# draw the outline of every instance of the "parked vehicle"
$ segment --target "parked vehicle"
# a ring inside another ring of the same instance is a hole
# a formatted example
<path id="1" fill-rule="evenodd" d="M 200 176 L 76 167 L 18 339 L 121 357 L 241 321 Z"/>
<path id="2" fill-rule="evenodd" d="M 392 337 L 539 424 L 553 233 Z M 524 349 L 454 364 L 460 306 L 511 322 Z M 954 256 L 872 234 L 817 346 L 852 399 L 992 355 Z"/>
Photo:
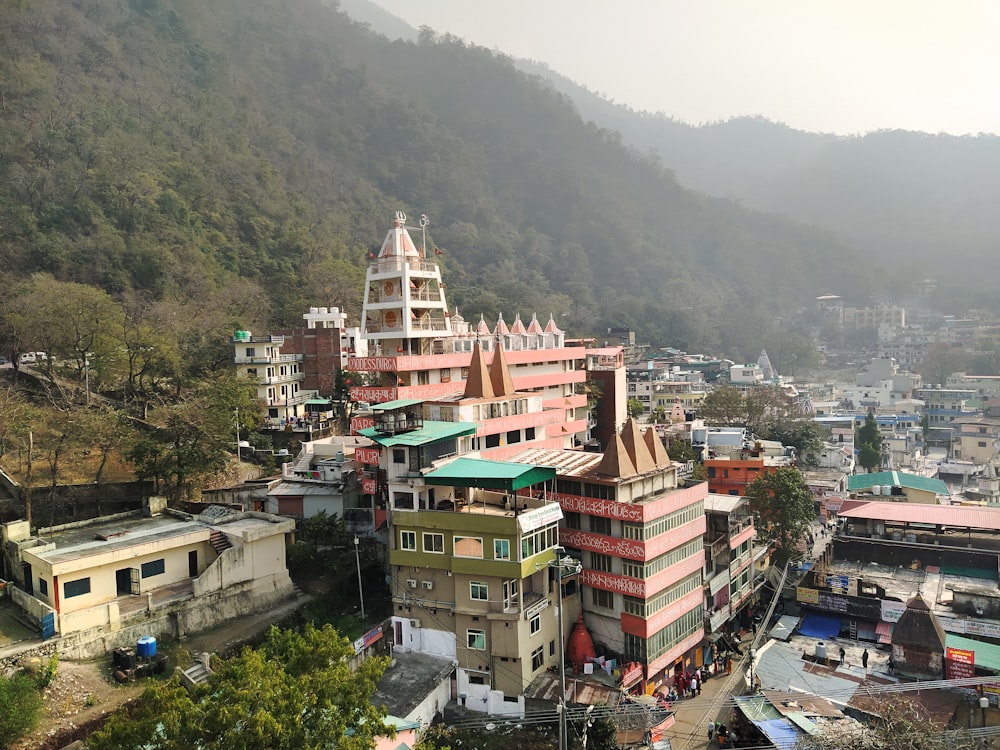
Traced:
<path id="1" fill-rule="evenodd" d="M 31 364 L 35 364 L 37 361 L 36 352 L 27 352 L 20 355 L 19 362 L 22 365 Z"/>

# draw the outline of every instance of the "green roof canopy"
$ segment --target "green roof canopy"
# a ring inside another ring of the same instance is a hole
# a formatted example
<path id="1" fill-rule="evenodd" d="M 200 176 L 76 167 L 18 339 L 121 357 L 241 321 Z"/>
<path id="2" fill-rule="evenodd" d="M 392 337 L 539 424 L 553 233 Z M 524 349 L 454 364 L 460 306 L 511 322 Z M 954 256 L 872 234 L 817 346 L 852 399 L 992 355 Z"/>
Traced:
<path id="1" fill-rule="evenodd" d="M 520 463 L 493 461 L 471 458 L 459 458 L 424 475 L 425 484 L 444 486 L 463 486 L 512 492 L 525 487 L 554 479 L 557 471 L 550 467 L 535 466 Z"/>
<path id="2" fill-rule="evenodd" d="M 869 489 L 874 485 L 896 485 L 907 488 L 947 495 L 949 491 L 947 486 L 942 480 L 896 471 L 884 471 L 882 472 L 856 474 L 848 477 L 848 490 L 853 491 L 861 489 Z"/>
<path id="3" fill-rule="evenodd" d="M 415 430 L 393 434 L 381 434 L 376 427 L 365 428 L 358 430 L 359 434 L 370 439 L 383 446 L 389 447 L 398 446 L 420 446 L 475 433 L 479 423 L 463 423 L 432 421 L 424 421 L 422 428 Z"/>
<path id="4" fill-rule="evenodd" d="M 407 407 L 423 403 L 423 399 L 400 399 L 370 406 L 373 411 L 384 411 Z"/>
<path id="5" fill-rule="evenodd" d="M 959 636 L 952 633 L 946 633 L 946 646 L 957 649 L 967 650 L 975 652 L 974 662 L 975 666 L 984 668 L 1000 673 L 1000 646 L 982 641 Z"/>
<path id="6" fill-rule="evenodd" d="M 331 403 L 331 399 L 325 399 L 322 398 L 318 399 L 310 399 L 305 402 L 305 405 L 327 405 Z"/>

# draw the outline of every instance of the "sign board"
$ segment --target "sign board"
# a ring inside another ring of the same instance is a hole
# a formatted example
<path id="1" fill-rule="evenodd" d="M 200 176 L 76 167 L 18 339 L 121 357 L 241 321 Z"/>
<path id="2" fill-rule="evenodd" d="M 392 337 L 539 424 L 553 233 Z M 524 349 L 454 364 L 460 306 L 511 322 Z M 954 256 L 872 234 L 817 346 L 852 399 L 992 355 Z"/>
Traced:
<path id="1" fill-rule="evenodd" d="M 383 630 L 381 626 L 379 626 L 369 631 L 353 643 L 354 649 L 356 654 L 359 653 L 383 637 Z"/>
<path id="2" fill-rule="evenodd" d="M 954 679 L 971 678 L 975 676 L 975 652 L 971 650 L 961 649 L 946 647 L 945 660 L 946 658 L 946 679 Z"/>
<path id="3" fill-rule="evenodd" d="M 377 448 L 363 447 L 355 447 L 355 461 L 359 464 L 378 465 L 380 460 L 380 450 Z"/>
<path id="4" fill-rule="evenodd" d="M 375 479 L 366 477 L 361 480 L 362 494 L 373 495 L 377 494 L 377 483 Z"/>
<path id="5" fill-rule="evenodd" d="M 351 431 L 352 435 L 358 435 L 360 430 L 373 427 L 375 426 L 375 421 L 373 417 L 364 416 L 366 417 L 351 417 Z"/>

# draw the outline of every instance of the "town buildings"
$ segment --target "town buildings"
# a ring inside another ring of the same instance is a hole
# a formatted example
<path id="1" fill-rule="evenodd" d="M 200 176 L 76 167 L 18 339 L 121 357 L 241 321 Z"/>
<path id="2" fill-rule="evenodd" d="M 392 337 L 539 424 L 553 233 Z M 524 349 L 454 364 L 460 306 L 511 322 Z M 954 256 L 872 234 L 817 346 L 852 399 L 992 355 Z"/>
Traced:
<path id="1" fill-rule="evenodd" d="M 589 430 L 584 347 L 567 346 L 565 335 L 551 316 L 544 329 L 535 316 L 526 326 L 518 315 L 510 325 L 500 315 L 492 329 L 482 318 L 474 327 L 457 313 L 450 314 L 438 263 L 426 251 L 423 240 L 419 248 L 411 238 L 402 213 L 398 213 L 376 257 L 368 265 L 360 335 L 369 342 L 369 356 L 348 358 L 348 371 L 365 373 L 377 382 L 350 388 L 353 401 L 376 403 L 413 399 L 429 400 L 462 392 L 470 371 L 473 348 L 478 342 L 487 365 L 501 346 L 505 351 L 515 391 L 541 396 L 544 408 L 562 411 L 559 421 L 545 426 L 546 437 L 558 438 L 565 448 L 588 441 Z M 353 426 L 357 429 L 370 424 L 360 417 Z"/>
<path id="2" fill-rule="evenodd" d="M 16 573 L 18 587 L 11 589 L 14 601 L 46 637 L 61 635 L 59 653 L 78 659 L 105 654 L 116 645 L 133 644 L 140 635 L 180 637 L 237 617 L 255 614 L 295 595 L 285 564 L 286 537 L 294 531 L 293 520 L 255 512 L 236 512 L 214 505 L 196 516 L 166 509 L 165 498 L 150 498 L 145 512 L 128 513 L 44 530 L 42 536 L 32 536 L 25 520 L 0 526 L 8 568 Z"/>
<path id="3" fill-rule="evenodd" d="M 555 496 L 565 516 L 559 540 L 582 565 L 581 580 L 584 621 L 598 648 L 619 654 L 624 662 L 635 662 L 638 666 L 624 675 L 622 688 L 642 692 L 664 683 L 675 671 L 703 663 L 705 596 L 703 589 L 706 484 L 681 487 L 676 470 L 652 427 L 643 434 L 630 419 L 602 455 L 569 451 L 528 450 L 513 459 L 526 465 L 554 467 L 557 475 Z"/>

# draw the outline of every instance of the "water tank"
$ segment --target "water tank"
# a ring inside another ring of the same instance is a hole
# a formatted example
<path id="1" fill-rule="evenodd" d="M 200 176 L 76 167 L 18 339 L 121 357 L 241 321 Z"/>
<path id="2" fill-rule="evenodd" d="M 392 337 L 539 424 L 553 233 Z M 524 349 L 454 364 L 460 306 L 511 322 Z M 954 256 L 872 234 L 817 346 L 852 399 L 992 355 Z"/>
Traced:
<path id="1" fill-rule="evenodd" d="M 326 307 L 320 307 L 319 310 L 320 313 L 325 315 L 326 314 L 328 313 L 328 308 Z"/>
<path id="2" fill-rule="evenodd" d="M 917 535 L 914 533 L 907 533 L 905 536 L 905 541 L 909 543 L 916 543 L 917 539 Z"/>
<path id="3" fill-rule="evenodd" d="M 895 531 L 893 532 L 892 533 L 892 540 L 897 541 L 902 541 L 903 536 L 901 531 Z"/>
<path id="4" fill-rule="evenodd" d="M 345 458 L 344 452 L 341 450 L 342 451 L 337 451 L 336 456 L 336 461 L 341 463 L 344 462 Z"/>
<path id="5" fill-rule="evenodd" d="M 815 655 L 818 660 L 822 659 L 824 661 L 827 657 L 827 651 L 826 644 L 821 641 L 817 643 L 815 649 Z"/>
<path id="6" fill-rule="evenodd" d="M 317 314 L 320 310 L 316 307 L 310 307 L 309 309 L 309 313 L 312 314 Z"/>
<path id="7" fill-rule="evenodd" d="M 874 484 L 871 488 L 872 494 L 877 496 L 882 494 L 882 489 L 881 485 Z"/>
<path id="8" fill-rule="evenodd" d="M 136 647 L 136 653 L 138 657 L 150 659 L 156 656 L 156 641 L 155 637 L 149 636 L 142 636 L 137 640 Z"/>

